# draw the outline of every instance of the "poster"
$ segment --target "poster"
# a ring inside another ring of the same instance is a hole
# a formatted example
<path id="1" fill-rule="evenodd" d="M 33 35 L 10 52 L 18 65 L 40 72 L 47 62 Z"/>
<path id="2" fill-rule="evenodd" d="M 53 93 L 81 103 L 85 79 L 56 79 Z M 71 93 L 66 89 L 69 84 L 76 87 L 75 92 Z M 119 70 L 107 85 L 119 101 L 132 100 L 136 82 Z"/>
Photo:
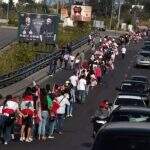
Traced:
<path id="1" fill-rule="evenodd" d="M 56 35 L 58 27 L 58 16 L 56 15 L 47 15 L 43 14 L 29 13 L 21 13 L 19 16 L 18 36 L 19 40 L 19 41 L 26 42 L 40 42 L 50 44 L 54 44 L 56 40 Z"/>
<path id="2" fill-rule="evenodd" d="M 62 21 L 66 18 L 68 17 L 68 10 L 66 8 L 62 8 L 61 11 L 61 19 Z"/>
<path id="3" fill-rule="evenodd" d="M 71 18 L 75 21 L 77 21 L 90 22 L 91 20 L 92 7 L 90 6 L 75 5 L 72 5 L 71 8 Z"/>
<path id="4" fill-rule="evenodd" d="M 98 28 L 104 28 L 104 21 L 94 20 L 93 23 L 93 27 Z"/>

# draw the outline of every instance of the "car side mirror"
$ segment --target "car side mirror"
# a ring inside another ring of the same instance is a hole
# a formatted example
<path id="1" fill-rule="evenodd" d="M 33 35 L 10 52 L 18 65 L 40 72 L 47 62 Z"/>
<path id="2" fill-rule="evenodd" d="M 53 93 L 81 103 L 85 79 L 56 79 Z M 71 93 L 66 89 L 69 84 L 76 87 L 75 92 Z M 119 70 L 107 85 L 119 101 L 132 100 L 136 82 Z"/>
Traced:
<path id="1" fill-rule="evenodd" d="M 121 88 L 118 87 L 114 88 L 118 91 L 121 91 Z"/>

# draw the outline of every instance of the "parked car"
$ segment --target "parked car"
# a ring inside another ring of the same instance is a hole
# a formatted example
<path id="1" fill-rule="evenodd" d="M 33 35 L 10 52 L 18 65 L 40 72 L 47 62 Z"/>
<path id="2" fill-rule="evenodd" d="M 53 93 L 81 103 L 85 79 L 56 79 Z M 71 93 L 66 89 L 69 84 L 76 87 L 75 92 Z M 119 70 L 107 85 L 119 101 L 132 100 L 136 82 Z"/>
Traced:
<path id="1" fill-rule="evenodd" d="M 136 67 L 141 66 L 150 66 L 150 51 L 142 50 L 144 51 L 142 51 L 139 53 L 138 54 L 136 60 Z"/>
<path id="2" fill-rule="evenodd" d="M 150 123 L 136 123 L 122 122 L 118 122 L 116 123 L 109 123 L 104 125 L 99 131 L 97 135 L 93 145 L 92 150 L 150 150 Z"/>
<path id="3" fill-rule="evenodd" d="M 149 82 L 148 77 L 140 75 L 133 75 L 135 76 L 131 76 L 130 80 L 144 82 L 142 83 L 149 84 Z"/>

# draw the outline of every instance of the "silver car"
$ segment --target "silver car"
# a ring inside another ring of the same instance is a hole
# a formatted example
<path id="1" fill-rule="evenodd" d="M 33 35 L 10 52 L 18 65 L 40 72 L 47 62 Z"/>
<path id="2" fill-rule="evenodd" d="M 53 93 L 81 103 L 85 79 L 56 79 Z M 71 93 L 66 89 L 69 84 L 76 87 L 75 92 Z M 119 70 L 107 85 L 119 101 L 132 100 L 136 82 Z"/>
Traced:
<path id="1" fill-rule="evenodd" d="M 143 51 L 145 50 L 141 51 L 137 56 L 136 61 L 136 66 L 150 66 L 150 51 Z"/>

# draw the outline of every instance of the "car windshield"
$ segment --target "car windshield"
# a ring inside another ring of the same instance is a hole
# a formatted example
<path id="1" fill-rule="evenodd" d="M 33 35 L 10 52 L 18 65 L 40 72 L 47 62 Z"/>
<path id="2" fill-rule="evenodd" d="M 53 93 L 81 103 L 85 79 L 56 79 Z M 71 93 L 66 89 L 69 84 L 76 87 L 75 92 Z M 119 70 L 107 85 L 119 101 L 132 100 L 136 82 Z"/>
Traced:
<path id="1" fill-rule="evenodd" d="M 122 98 L 118 98 L 115 103 L 115 105 L 126 106 L 137 106 L 144 107 L 145 106 L 144 101 L 143 101 L 139 99 L 130 99 Z"/>
<path id="2" fill-rule="evenodd" d="M 145 53 L 141 52 L 140 55 L 144 57 L 150 57 L 150 53 Z"/>
<path id="3" fill-rule="evenodd" d="M 141 83 L 123 83 L 121 89 L 122 92 L 131 92 L 140 93 L 138 92 L 143 93 L 145 90 L 145 84 Z"/>
<path id="4" fill-rule="evenodd" d="M 143 77 L 144 78 L 140 77 L 132 77 L 132 80 L 137 81 L 141 81 L 147 83 L 149 81 L 147 79 Z"/>
<path id="5" fill-rule="evenodd" d="M 108 134 L 100 136 L 99 137 L 98 135 L 96 139 L 92 150 L 149 150 L 150 148 L 150 136 L 138 135 L 123 135 L 117 134 L 115 135 L 111 134 L 111 136 Z"/>
<path id="6" fill-rule="evenodd" d="M 146 114 L 138 112 L 132 112 L 134 113 L 130 112 L 115 112 L 117 113 L 113 113 L 112 112 L 110 121 L 113 122 L 125 121 L 132 122 L 150 122 L 150 114 Z"/>
<path id="7" fill-rule="evenodd" d="M 147 45 L 143 47 L 142 49 L 146 50 L 145 49 L 147 50 L 148 48 L 150 51 L 150 45 Z"/>

